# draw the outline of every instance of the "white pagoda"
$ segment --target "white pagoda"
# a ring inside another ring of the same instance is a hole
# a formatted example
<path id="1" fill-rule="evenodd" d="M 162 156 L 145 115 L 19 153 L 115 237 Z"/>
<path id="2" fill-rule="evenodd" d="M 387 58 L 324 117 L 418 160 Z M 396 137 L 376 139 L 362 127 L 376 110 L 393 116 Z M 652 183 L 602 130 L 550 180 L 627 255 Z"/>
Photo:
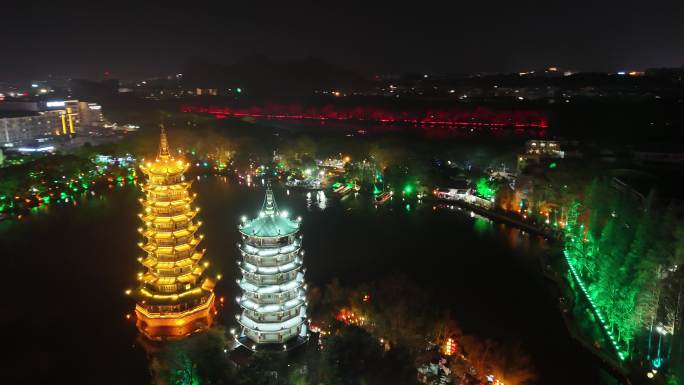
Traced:
<path id="1" fill-rule="evenodd" d="M 236 337 L 239 343 L 251 350 L 257 350 L 260 346 L 288 350 L 307 342 L 308 337 L 304 273 L 303 264 L 302 236 L 300 232 L 301 217 L 296 220 L 289 219 L 287 212 L 278 210 L 269 182 L 267 186 L 265 200 L 257 218 L 250 220 L 243 218 L 239 228 L 242 238 L 242 243 L 238 245 L 243 259 L 237 262 L 242 272 L 242 278 L 237 281 L 242 290 L 242 295 L 236 299 L 243 311 L 236 316 L 242 330 Z"/>

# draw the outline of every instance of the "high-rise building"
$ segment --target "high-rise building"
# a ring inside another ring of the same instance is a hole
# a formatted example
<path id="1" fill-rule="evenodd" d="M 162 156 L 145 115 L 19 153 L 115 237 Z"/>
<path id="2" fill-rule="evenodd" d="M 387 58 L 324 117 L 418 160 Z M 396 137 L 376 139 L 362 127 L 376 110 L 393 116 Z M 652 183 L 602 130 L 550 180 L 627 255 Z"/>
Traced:
<path id="1" fill-rule="evenodd" d="M 196 234 L 201 224 L 195 217 L 200 208 L 191 208 L 196 195 L 188 193 L 191 183 L 185 180 L 183 175 L 189 167 L 189 163 L 173 158 L 169 151 L 166 135 L 162 127 L 159 153 L 155 161 L 142 164 L 141 169 L 149 178 L 142 188 L 147 197 L 141 200 L 144 210 L 140 216 L 145 226 L 138 229 L 146 241 L 138 244 L 146 255 L 138 259 L 148 271 L 139 273 L 140 285 L 134 293 L 137 300 L 135 310 L 137 318 L 136 324 L 141 333 L 151 340 L 177 339 L 207 328 L 212 324 L 215 313 L 214 304 L 214 281 L 203 276 L 209 262 L 201 262 L 205 252 L 196 248 L 204 236 Z"/>
<path id="2" fill-rule="evenodd" d="M 54 111 L 48 111 L 37 113 L 15 112 L 6 112 L 0 111 L 0 145 L 15 145 L 35 139 L 44 136 L 48 136 L 62 131 L 62 116 Z"/>
<path id="3" fill-rule="evenodd" d="M 242 238 L 239 248 L 243 259 L 238 262 L 243 277 L 237 281 L 242 290 L 242 295 L 236 299 L 242 310 L 236 317 L 242 327 L 237 339 L 239 343 L 251 350 L 256 350 L 263 345 L 279 349 L 288 350 L 302 344 L 308 340 L 307 315 L 303 262 L 302 237 L 300 230 L 301 217 L 296 220 L 289 219 L 287 212 L 278 210 L 269 182 L 263 206 L 257 218 L 250 220 L 244 219 L 239 228 Z"/>
<path id="4" fill-rule="evenodd" d="M 86 132 L 102 127 L 104 121 L 100 104 L 84 102 L 76 100 L 53 100 L 48 102 L 28 101 L 6 101 L 0 102 L 0 145 L 15 145 L 45 136 L 56 135 L 69 135 Z"/>

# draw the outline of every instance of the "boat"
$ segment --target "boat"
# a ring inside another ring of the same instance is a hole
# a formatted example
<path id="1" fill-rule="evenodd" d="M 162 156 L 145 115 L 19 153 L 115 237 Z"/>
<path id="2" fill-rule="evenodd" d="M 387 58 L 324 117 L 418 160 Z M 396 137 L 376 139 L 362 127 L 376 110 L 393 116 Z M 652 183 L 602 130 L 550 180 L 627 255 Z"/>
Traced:
<path id="1" fill-rule="evenodd" d="M 374 197 L 374 204 L 376 205 L 380 205 L 384 204 L 390 200 L 393 195 L 393 191 L 386 191 L 379 194 Z"/>
<path id="2" fill-rule="evenodd" d="M 347 194 L 352 191 L 353 191 L 352 188 L 346 185 L 341 185 L 333 189 L 333 193 L 335 193 L 341 196 L 343 196 Z"/>

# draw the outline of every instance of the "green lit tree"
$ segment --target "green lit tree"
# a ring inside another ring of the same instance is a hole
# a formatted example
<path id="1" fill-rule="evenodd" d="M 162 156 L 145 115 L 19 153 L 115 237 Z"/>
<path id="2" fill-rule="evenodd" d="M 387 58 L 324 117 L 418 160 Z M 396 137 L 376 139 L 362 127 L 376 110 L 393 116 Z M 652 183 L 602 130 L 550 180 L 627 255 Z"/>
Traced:
<path id="1" fill-rule="evenodd" d="M 495 197 L 496 193 L 496 189 L 488 179 L 484 177 L 482 177 L 477 180 L 476 185 L 476 191 L 478 195 L 486 199 L 491 199 Z"/>

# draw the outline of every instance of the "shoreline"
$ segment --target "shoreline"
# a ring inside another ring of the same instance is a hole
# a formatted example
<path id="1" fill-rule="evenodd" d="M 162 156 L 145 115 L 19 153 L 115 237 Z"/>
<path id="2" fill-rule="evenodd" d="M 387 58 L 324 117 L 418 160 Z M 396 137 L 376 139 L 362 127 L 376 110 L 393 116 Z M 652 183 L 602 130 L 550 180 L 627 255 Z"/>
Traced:
<path id="1" fill-rule="evenodd" d="M 551 260 L 551 256 L 562 255 L 562 250 L 557 249 L 557 246 L 562 246 L 563 242 L 559 237 L 532 225 L 498 212 L 457 200 L 434 199 L 438 202 L 447 202 L 472 211 L 491 219 L 545 238 L 550 241 L 551 247 L 547 256 L 540 254 L 538 261 L 541 275 L 554 284 L 549 289 L 554 297 L 559 299 L 559 308 L 559 312 L 570 338 L 593 357 L 596 362 L 619 382 L 625 385 L 633 385 L 628 372 L 612 357 L 593 346 L 577 325 L 577 321 L 566 312 L 571 309 L 561 303 L 560 299 L 564 297 L 564 293 L 572 293 L 572 304 L 578 303 L 577 293 L 570 286 L 559 270 L 560 266 L 552 267 L 559 262 Z M 567 271 L 567 268 L 564 258 L 558 259 Z M 583 298 L 579 300 L 587 300 Z"/>

